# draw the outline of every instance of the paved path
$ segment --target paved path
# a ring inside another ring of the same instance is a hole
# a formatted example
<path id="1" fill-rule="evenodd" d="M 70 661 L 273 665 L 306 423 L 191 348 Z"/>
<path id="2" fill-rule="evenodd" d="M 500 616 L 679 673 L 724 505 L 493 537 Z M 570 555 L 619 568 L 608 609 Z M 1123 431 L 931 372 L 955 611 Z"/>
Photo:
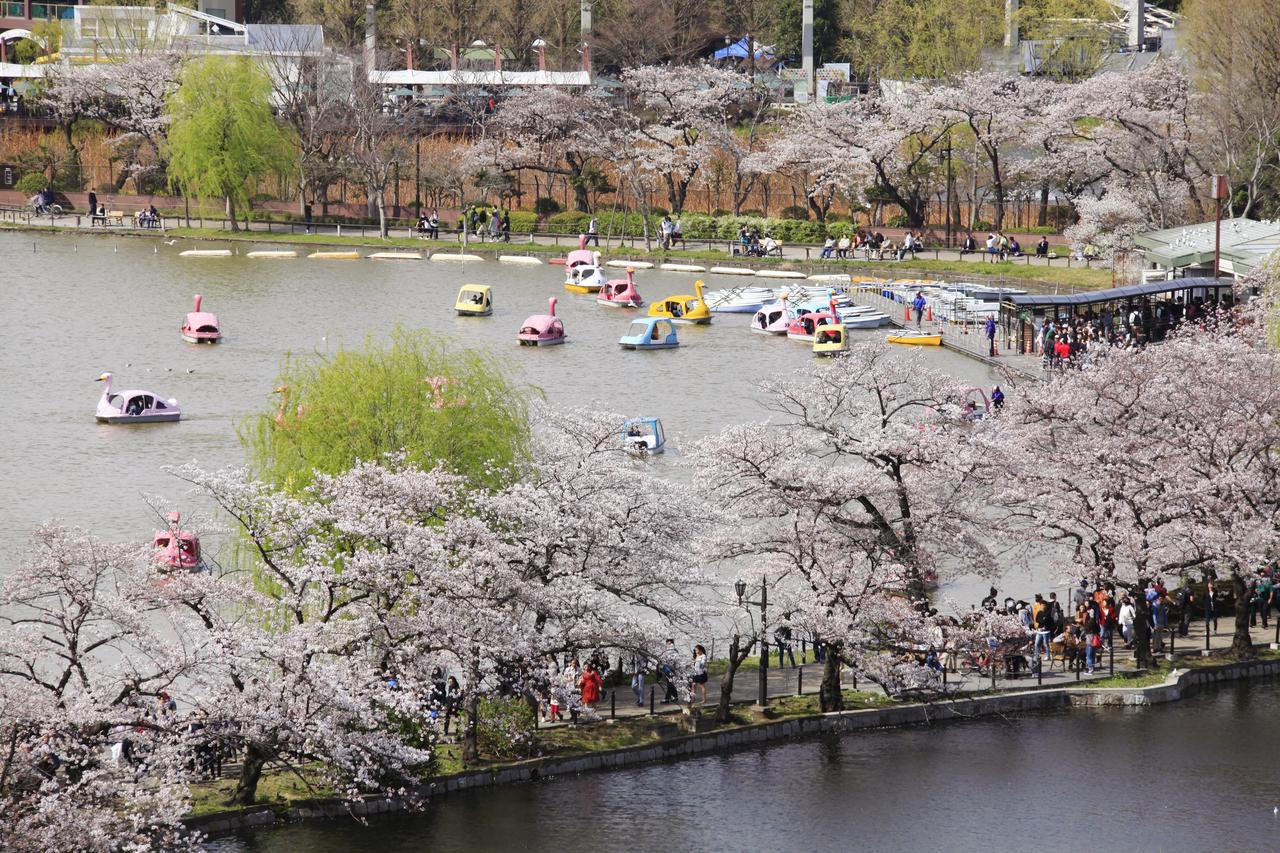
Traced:
<path id="1" fill-rule="evenodd" d="M 1023 675 L 1010 679 L 997 672 L 996 689 L 1033 689 L 1039 687 L 1061 687 L 1110 677 L 1112 661 L 1116 675 L 1136 670 L 1132 655 L 1117 642 L 1113 659 L 1103 650 L 1094 674 L 1063 670 L 1060 662 L 1052 669 L 1046 666 L 1039 681 L 1034 675 Z M 804 695 L 817 694 L 821 680 L 822 664 L 813 663 L 780 669 L 775 667 L 777 657 L 773 654 L 770 662 L 768 695 L 772 699 L 797 695 L 801 689 Z M 631 689 L 627 686 L 605 689 L 598 711 L 605 720 L 611 716 L 611 693 L 616 693 L 616 715 L 619 719 L 649 715 L 649 691 L 653 683 L 646 681 L 644 705 L 637 707 Z M 1184 657 L 1199 657 L 1205 646 L 1204 621 L 1192 620 L 1188 637 L 1173 637 L 1172 644 L 1166 639 L 1163 652 L 1156 655 L 1167 659 L 1172 648 L 1175 660 Z M 991 677 L 964 671 L 947 673 L 948 688 L 958 695 L 991 690 L 993 685 Z M 758 670 L 739 670 L 735 679 L 733 697 L 735 703 L 754 703 L 758 695 Z M 1219 651 L 1231 647 L 1233 616 L 1220 619 L 1219 632 L 1210 638 L 1210 648 Z M 1271 622 L 1265 631 L 1260 625 L 1251 632 L 1254 644 L 1263 649 L 1276 640 L 1276 622 Z M 662 703 L 663 687 L 657 684 L 654 709 L 657 714 L 681 712 L 680 706 Z M 883 694 L 879 686 L 865 682 L 855 683 L 846 675 L 843 688 Z M 717 704 L 720 694 L 719 678 L 711 678 L 707 686 L 708 706 Z"/>
<path id="2" fill-rule="evenodd" d="M 280 234 L 311 234 L 378 239 L 378 226 L 314 224 L 309 231 L 302 223 L 253 221 L 247 224 L 247 231 Z M 69 214 L 57 218 L 33 217 L 26 209 L 0 208 L 0 221 L 32 227 L 78 228 L 93 233 L 120 232 L 122 226 L 93 226 L 87 215 Z M 518 253 L 520 245 L 536 244 L 565 246 L 566 251 L 577 246 L 577 235 L 511 234 L 511 243 L 500 243 Z M 162 218 L 163 227 L 158 232 L 186 226 L 224 230 L 230 234 L 227 220 L 194 216 L 189 219 L 167 216 Z M 965 261 L 983 264 L 988 257 L 980 252 L 963 256 L 957 249 L 930 248 L 917 254 L 920 260 Z M 599 248 L 625 254 L 629 248 L 642 250 L 645 246 L 643 236 L 613 237 L 600 235 Z M 796 261 L 817 261 L 821 252 L 820 246 L 795 244 L 782 246 L 783 258 Z M 734 242 L 722 240 L 691 239 L 679 245 L 681 250 L 731 252 Z M 1013 261 L 1028 266 L 1078 267 L 1092 265 L 1063 256 L 1050 259 L 1025 256 Z M 871 260 L 855 252 L 850 261 L 884 268 L 886 274 L 891 275 L 895 267 L 910 268 L 910 261 Z M 412 228 L 397 226 L 389 229 L 390 237 L 410 239 L 416 236 Z M 495 244 L 486 237 L 472 238 L 468 244 L 475 248 L 493 248 Z M 443 241 L 461 242 L 458 232 L 441 230 Z M 132 222 L 132 212 L 123 219 L 127 224 Z M 993 270 L 993 275 L 1000 275 L 1000 270 Z"/>

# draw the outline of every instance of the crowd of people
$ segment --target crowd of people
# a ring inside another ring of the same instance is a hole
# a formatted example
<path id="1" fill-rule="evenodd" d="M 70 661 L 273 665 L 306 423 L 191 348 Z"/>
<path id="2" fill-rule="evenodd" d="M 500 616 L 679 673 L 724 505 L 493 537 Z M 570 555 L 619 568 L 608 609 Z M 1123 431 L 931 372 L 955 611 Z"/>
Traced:
<path id="1" fill-rule="evenodd" d="M 739 229 L 737 239 L 732 248 L 733 254 L 749 257 L 782 257 L 782 244 L 769 234 L 761 235 L 759 229 L 742 225 Z"/>
<path id="2" fill-rule="evenodd" d="M 1023 247 L 1017 239 L 1001 232 L 991 232 L 986 239 L 981 251 L 973 234 L 968 234 L 962 244 L 960 252 L 961 259 L 967 254 L 981 254 L 987 259 L 993 261 L 1003 261 L 1024 256 Z M 1048 259 L 1051 254 L 1047 237 L 1042 237 L 1035 247 L 1035 257 Z"/>
<path id="3" fill-rule="evenodd" d="M 1134 349 L 1149 343 L 1162 340 L 1179 325 L 1185 322 L 1196 322 L 1216 315 L 1220 306 L 1212 296 L 1207 300 L 1198 298 L 1186 305 L 1179 297 L 1173 300 L 1142 299 L 1124 306 L 1103 305 L 1096 311 L 1092 306 L 1082 313 L 1058 318 L 1038 317 L 1034 319 L 1036 348 L 1043 358 L 1046 366 L 1062 368 L 1084 366 L 1091 354 L 1095 354 L 1102 348 L 1121 348 Z"/>
<path id="4" fill-rule="evenodd" d="M 839 238 L 828 236 L 823 245 L 819 258 L 826 259 L 855 259 L 860 250 L 865 260 L 904 260 L 909 253 L 914 260 L 916 253 L 924 249 L 922 237 L 908 230 L 900 243 L 896 244 L 879 231 L 872 232 L 860 230 L 849 235 L 844 235 Z"/>

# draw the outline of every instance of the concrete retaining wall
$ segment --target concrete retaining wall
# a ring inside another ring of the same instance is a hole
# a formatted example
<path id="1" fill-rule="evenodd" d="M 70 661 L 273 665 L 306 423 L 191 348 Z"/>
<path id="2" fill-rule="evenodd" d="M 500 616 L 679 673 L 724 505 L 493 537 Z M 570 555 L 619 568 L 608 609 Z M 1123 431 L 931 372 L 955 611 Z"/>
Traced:
<path id="1" fill-rule="evenodd" d="M 429 798 L 463 790 L 551 779 L 559 776 L 614 769 L 732 750 L 777 741 L 817 735 L 926 724 L 995 715 L 1006 715 L 1073 707 L 1149 706 L 1178 700 L 1207 685 L 1241 679 L 1280 675 L 1280 661 L 1258 661 L 1185 670 L 1175 669 L 1163 684 L 1146 687 L 1093 688 L 1069 687 L 1030 690 L 933 703 L 831 713 L 751 725 L 730 730 L 680 736 L 648 744 L 580 756 L 541 758 L 438 778 L 421 792 Z M 187 826 L 213 836 L 295 820 L 351 815 L 362 816 L 401 811 L 409 806 L 406 800 L 369 797 L 350 803 L 339 800 L 318 800 L 293 804 L 282 818 L 266 806 L 188 819 Z"/>

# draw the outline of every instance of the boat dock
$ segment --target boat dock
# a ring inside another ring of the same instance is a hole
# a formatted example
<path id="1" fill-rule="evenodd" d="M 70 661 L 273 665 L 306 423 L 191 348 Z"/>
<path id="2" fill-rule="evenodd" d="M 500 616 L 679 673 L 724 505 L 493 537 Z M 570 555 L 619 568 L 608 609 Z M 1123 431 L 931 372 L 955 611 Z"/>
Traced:
<path id="1" fill-rule="evenodd" d="M 928 309 L 918 328 L 925 331 L 940 333 L 943 346 L 1000 369 L 1005 370 L 1021 378 L 1038 379 L 1042 374 L 1042 359 L 1036 355 L 1019 355 L 1016 350 L 1001 348 L 1000 329 L 997 333 L 997 353 L 993 358 L 989 353 L 989 342 L 985 335 L 983 321 L 961 321 L 937 318 Z M 847 292 L 854 302 L 877 309 L 889 317 L 891 323 L 900 328 L 917 328 L 910 314 L 910 305 L 906 302 L 887 297 L 878 285 L 856 285 Z"/>

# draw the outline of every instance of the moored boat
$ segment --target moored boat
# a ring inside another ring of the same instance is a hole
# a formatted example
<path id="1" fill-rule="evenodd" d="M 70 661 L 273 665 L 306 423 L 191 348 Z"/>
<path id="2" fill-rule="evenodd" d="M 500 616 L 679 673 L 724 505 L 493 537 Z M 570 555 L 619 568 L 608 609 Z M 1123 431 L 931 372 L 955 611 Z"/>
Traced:
<path id="1" fill-rule="evenodd" d="M 900 330 L 888 334 L 886 338 L 888 343 L 905 345 L 928 346 L 940 346 L 942 341 L 942 334 L 915 330 Z"/>
<path id="2" fill-rule="evenodd" d="M 837 322 L 827 322 L 816 327 L 812 347 L 814 354 L 821 356 L 832 356 L 846 351 L 848 347 L 847 333 L 844 325 Z"/>
<path id="3" fill-rule="evenodd" d="M 795 317 L 789 324 L 786 332 L 788 339 L 812 343 L 814 340 L 817 327 L 824 324 L 839 324 L 839 319 L 829 311 L 812 311 Z"/>

